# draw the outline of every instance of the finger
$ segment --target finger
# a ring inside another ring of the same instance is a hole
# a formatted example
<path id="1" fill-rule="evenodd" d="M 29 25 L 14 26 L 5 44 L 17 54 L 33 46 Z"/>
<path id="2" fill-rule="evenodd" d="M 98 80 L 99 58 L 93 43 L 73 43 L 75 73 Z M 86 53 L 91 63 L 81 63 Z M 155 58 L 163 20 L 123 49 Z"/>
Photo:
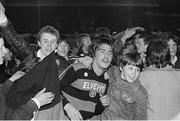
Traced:
<path id="1" fill-rule="evenodd" d="M 78 116 L 80 120 L 83 120 L 82 115 L 81 116 L 80 112 Z"/>
<path id="2" fill-rule="evenodd" d="M 105 95 L 100 98 L 101 99 L 106 99 L 108 97 Z"/>
<path id="3" fill-rule="evenodd" d="M 41 93 L 45 92 L 46 88 L 44 88 L 37 94 L 41 94 Z"/>
<path id="4" fill-rule="evenodd" d="M 54 95 L 50 95 L 49 98 L 50 99 L 54 99 Z"/>

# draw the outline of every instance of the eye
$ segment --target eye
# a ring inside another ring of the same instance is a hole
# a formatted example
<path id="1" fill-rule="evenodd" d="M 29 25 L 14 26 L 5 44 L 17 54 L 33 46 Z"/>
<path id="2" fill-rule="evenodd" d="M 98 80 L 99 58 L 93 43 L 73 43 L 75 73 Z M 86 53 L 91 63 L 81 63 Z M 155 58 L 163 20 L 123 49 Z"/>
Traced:
<path id="1" fill-rule="evenodd" d="M 140 71 L 139 67 L 137 70 L 136 68 L 137 72 L 141 72 Z"/>
<path id="2" fill-rule="evenodd" d="M 131 66 L 128 67 L 130 68 L 128 69 L 133 70 L 133 67 Z"/>
<path id="3" fill-rule="evenodd" d="M 44 44 L 45 43 L 49 42 L 47 40 L 43 40 Z"/>

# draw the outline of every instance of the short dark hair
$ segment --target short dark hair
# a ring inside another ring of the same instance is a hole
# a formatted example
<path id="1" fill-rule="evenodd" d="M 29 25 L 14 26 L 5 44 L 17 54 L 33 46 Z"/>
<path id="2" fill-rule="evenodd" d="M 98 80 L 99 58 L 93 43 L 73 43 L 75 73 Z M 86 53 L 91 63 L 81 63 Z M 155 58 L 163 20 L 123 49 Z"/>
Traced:
<path id="1" fill-rule="evenodd" d="M 37 39 L 39 42 L 42 34 L 43 33 L 49 33 L 57 37 L 57 43 L 59 43 L 60 39 L 59 31 L 55 28 L 52 26 L 49 25 L 42 27 L 39 31 L 37 35 Z"/>
<path id="2" fill-rule="evenodd" d="M 112 52 L 113 50 L 113 41 L 111 37 L 102 35 L 102 36 L 97 37 L 93 39 L 92 44 L 90 46 L 90 53 L 91 57 L 94 57 L 95 55 L 96 50 L 103 44 L 106 44 L 111 46 L 112 48 Z"/>
<path id="3" fill-rule="evenodd" d="M 95 37 L 102 36 L 109 36 L 110 37 L 111 36 L 110 31 L 108 28 L 104 27 L 100 27 L 96 29 L 95 32 Z"/>
<path id="4" fill-rule="evenodd" d="M 146 57 L 146 62 L 147 66 L 155 65 L 156 68 L 162 68 L 169 64 L 171 64 L 170 55 L 170 51 L 168 46 L 167 43 L 157 38 L 154 38 L 149 44 L 147 48 Z"/>
<path id="5" fill-rule="evenodd" d="M 167 33 L 169 32 L 165 33 L 161 35 L 161 39 L 167 43 L 170 41 L 171 38 L 177 45 L 179 40 L 179 39 L 175 34 L 171 33 Z"/>
<path id="6" fill-rule="evenodd" d="M 139 53 L 127 53 L 123 55 L 118 55 L 116 61 L 117 66 L 122 67 L 126 66 L 127 65 L 133 65 L 140 68 L 140 70 L 141 72 L 144 66 L 143 61 Z"/>
<path id="7" fill-rule="evenodd" d="M 140 35 L 139 38 L 140 39 L 141 38 L 144 40 L 144 44 L 147 45 L 151 42 L 150 41 L 154 38 L 154 35 L 150 33 L 144 33 Z"/>

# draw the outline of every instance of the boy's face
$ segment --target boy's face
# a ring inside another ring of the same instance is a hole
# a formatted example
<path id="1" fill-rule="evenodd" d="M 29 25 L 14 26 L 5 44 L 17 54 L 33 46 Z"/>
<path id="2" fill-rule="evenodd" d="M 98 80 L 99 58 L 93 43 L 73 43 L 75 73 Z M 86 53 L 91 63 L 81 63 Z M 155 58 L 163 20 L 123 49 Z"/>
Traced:
<path id="1" fill-rule="evenodd" d="M 146 52 L 147 46 L 146 44 L 145 46 L 144 39 L 142 38 L 137 39 L 135 40 L 135 44 L 137 48 L 138 53 L 142 53 Z"/>
<path id="2" fill-rule="evenodd" d="M 38 40 L 38 44 L 40 47 L 43 55 L 46 56 L 50 54 L 50 53 L 56 49 L 57 45 L 57 37 L 56 36 L 49 33 L 42 33 L 39 42 Z"/>
<path id="3" fill-rule="evenodd" d="M 140 68 L 136 66 L 132 65 L 128 65 L 128 64 L 122 68 L 120 67 L 121 72 L 122 70 L 122 78 L 129 82 L 130 83 L 134 82 L 139 76 L 140 74 Z"/>
<path id="4" fill-rule="evenodd" d="M 85 47 L 89 47 L 91 44 L 91 38 L 89 37 L 85 37 L 82 39 L 83 43 L 84 48 Z"/>
<path id="5" fill-rule="evenodd" d="M 65 42 L 60 42 L 58 45 L 57 49 L 57 53 L 62 56 L 65 57 L 63 56 L 67 56 L 69 49 L 69 44 Z"/>
<path id="6" fill-rule="evenodd" d="M 3 64 L 4 55 L 7 51 L 7 50 L 4 45 L 4 41 L 3 38 L 0 38 L 0 65 Z"/>
<path id="7" fill-rule="evenodd" d="M 176 56 L 177 50 L 177 46 L 176 42 L 174 42 L 171 38 L 168 42 L 168 44 L 170 51 L 170 55 L 172 56 Z"/>
<path id="8" fill-rule="evenodd" d="M 105 69 L 108 68 L 111 63 L 112 59 L 113 59 L 113 55 L 112 48 L 110 45 L 105 44 L 101 44 L 98 48 L 95 53 L 94 61 L 98 67 L 103 68 L 101 69 Z"/>

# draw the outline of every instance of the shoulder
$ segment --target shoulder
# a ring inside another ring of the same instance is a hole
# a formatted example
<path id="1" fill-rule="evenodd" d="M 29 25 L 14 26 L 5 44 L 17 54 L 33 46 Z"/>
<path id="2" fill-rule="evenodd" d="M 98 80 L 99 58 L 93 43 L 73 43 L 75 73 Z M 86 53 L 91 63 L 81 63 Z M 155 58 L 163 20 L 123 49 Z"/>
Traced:
<path id="1" fill-rule="evenodd" d="M 80 69 L 88 69 L 88 67 L 81 63 L 75 63 L 73 64 L 72 65 L 72 66 L 74 69 L 76 71 Z"/>
<path id="2" fill-rule="evenodd" d="M 136 95 L 139 99 L 140 99 L 148 97 L 148 94 L 145 88 L 144 88 L 141 84 L 137 90 Z"/>

